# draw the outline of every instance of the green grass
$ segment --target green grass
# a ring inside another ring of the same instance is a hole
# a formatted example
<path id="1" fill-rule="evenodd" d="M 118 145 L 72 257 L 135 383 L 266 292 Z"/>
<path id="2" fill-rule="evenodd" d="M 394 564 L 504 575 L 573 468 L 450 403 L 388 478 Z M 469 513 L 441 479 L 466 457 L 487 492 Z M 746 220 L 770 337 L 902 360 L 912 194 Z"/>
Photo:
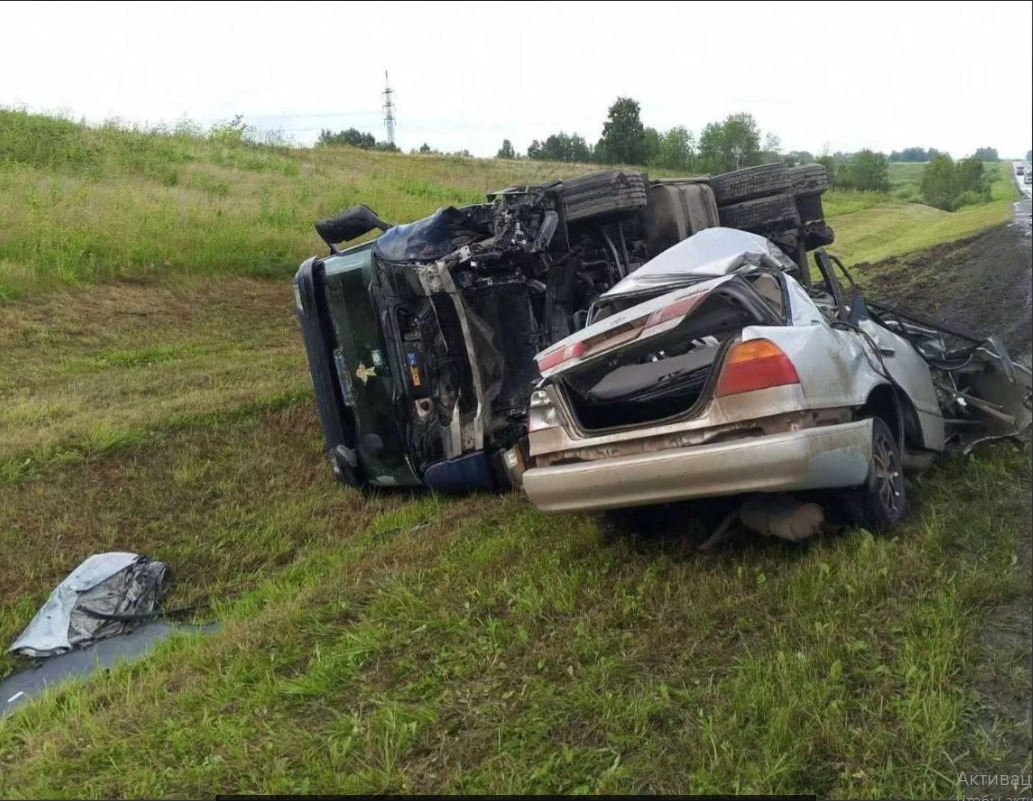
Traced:
<path id="1" fill-rule="evenodd" d="M 169 605 L 208 604 L 199 619 L 217 619 L 218 632 L 166 642 L 152 659 L 55 690 L 0 723 L 0 797 L 207 797 L 222 792 L 691 792 L 812 793 L 828 797 L 950 797 L 959 770 L 1013 774 L 1029 768 L 1030 736 L 993 703 L 1000 687 L 1026 692 L 1025 645 L 1003 653 L 986 642 L 1002 607 L 1028 608 L 1031 599 L 1030 454 L 1003 445 L 950 461 L 908 484 L 909 518 L 887 538 L 854 530 L 798 548 L 754 537 L 704 557 L 695 548 L 709 532 L 705 518 L 690 513 L 654 520 L 652 533 L 615 537 L 586 515 L 541 515 L 516 495 L 440 498 L 430 494 L 356 493 L 335 483 L 327 466 L 286 278 L 291 268 L 257 260 L 265 235 L 297 257 L 315 249 L 309 221 L 354 201 L 403 220 L 496 186 L 564 171 L 561 166 L 341 152 L 315 153 L 220 145 L 197 138 L 43 127 L 38 148 L 0 138 L 1 177 L 23 194 L 0 194 L 8 221 L 38 212 L 36 228 L 0 225 L 0 275 L 17 275 L 0 310 L 0 597 L 0 643 L 10 643 L 60 580 L 90 553 L 125 548 L 168 561 L 173 571 Z M 838 249 L 862 256 L 954 234 L 966 215 L 832 195 Z M 95 245 L 93 267 L 55 269 L 42 220 L 69 226 Z M 170 268 L 119 260 L 118 241 L 131 253 L 168 246 Z M 155 207 L 167 209 L 171 244 L 143 242 Z M 26 212 L 18 200 L 28 191 L 57 200 Z M 25 664 L 3 652 L 0 677 Z M 248 218 L 265 204 L 270 216 L 284 226 Z M 240 240 L 251 262 L 220 247 Z"/>
<path id="2" fill-rule="evenodd" d="M 992 200 L 986 204 L 963 207 L 954 212 L 946 212 L 922 204 L 895 202 L 891 196 L 874 193 L 834 191 L 827 193 L 825 205 L 827 215 L 836 234 L 836 241 L 829 249 L 837 253 L 847 265 L 878 261 L 889 257 L 907 254 L 946 242 L 962 239 L 984 230 L 1006 223 L 1012 219 L 1012 204 L 1020 195 L 1012 177 L 1010 162 L 987 166 L 996 170 L 1000 177 L 991 184 Z M 911 177 L 922 164 L 892 164 L 891 180 L 896 168 L 907 167 Z"/>
<path id="3" fill-rule="evenodd" d="M 485 192 L 511 184 L 530 183 L 599 169 L 593 165 L 392 154 L 341 147 L 315 150 L 245 143 L 207 136 L 189 125 L 170 131 L 129 130 L 115 126 L 87 127 L 69 121 L 0 109 L 0 301 L 28 293 L 86 282 L 159 275 L 166 272 L 284 277 L 321 246 L 311 223 L 356 203 L 366 203 L 388 220 L 409 222 L 443 205 L 477 202 Z M 914 200 L 923 164 L 891 164 L 892 194 L 833 191 L 825 196 L 826 209 L 847 252 L 870 261 L 869 249 L 855 245 L 854 220 L 839 225 L 840 217 L 868 209 L 878 226 L 910 213 L 910 204 L 900 203 L 901 191 Z M 927 237 L 964 236 L 1003 219 L 1004 204 L 960 210 L 958 219 Z M 892 234 L 880 243 L 879 253 L 898 254 L 926 244 L 907 235 L 914 220 L 902 220 L 899 243 Z M 994 184 L 995 200 L 1003 200 L 1013 189 L 1010 179 Z"/>
<path id="4" fill-rule="evenodd" d="M 479 201 L 489 191 L 515 183 L 532 183 L 593 170 L 594 166 L 380 153 L 344 147 L 315 150 L 227 142 L 203 137 L 190 128 L 178 133 L 123 130 L 113 126 L 94 128 L 16 111 L 0 111 L 0 299 L 47 287 L 172 270 L 201 274 L 286 275 L 321 245 L 311 223 L 356 203 L 366 203 L 388 220 L 409 222 L 441 206 Z"/>
<path id="5" fill-rule="evenodd" d="M 172 432 L 9 486 L 3 510 L 8 552 L 21 540 L 37 543 L 32 564 L 6 568 L 0 631 L 7 639 L 25 622 L 56 576 L 86 554 L 112 546 L 138 549 L 170 561 L 176 573 L 172 604 L 211 600 L 221 631 L 168 643 L 153 660 L 53 694 L 0 725 L 0 791 L 5 797 L 209 795 L 237 790 L 252 792 L 811 792 L 828 797 L 946 797 L 958 770 L 976 759 L 992 765 L 1005 747 L 992 735 L 976 741 L 980 708 L 965 679 L 984 665 L 978 634 L 990 603 L 1026 597 L 1014 532 L 1028 526 L 1029 457 L 1005 447 L 949 464 L 910 489 L 916 510 L 891 539 L 855 532 L 797 550 L 758 540 L 705 558 L 693 550 L 703 533 L 690 519 L 641 537 L 607 539 L 586 516 L 541 516 L 516 496 L 446 500 L 390 494 L 367 500 L 334 484 L 318 455 L 318 427 L 308 403 Z"/>

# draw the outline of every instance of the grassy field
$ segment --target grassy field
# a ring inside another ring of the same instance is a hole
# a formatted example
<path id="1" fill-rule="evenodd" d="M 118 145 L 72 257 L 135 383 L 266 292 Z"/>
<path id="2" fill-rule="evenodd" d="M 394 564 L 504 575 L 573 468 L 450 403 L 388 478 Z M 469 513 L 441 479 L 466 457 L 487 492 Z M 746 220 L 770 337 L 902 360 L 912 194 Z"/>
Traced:
<path id="1" fill-rule="evenodd" d="M 836 233 L 836 243 L 829 248 L 842 257 L 847 265 L 863 262 L 873 262 L 931 247 L 937 244 L 965 238 L 982 230 L 1006 223 L 1012 218 L 1012 205 L 1018 197 L 1010 161 L 997 164 L 986 164 L 987 170 L 994 170 L 999 177 L 991 185 L 991 201 L 985 204 L 963 207 L 954 212 L 946 212 L 923 204 L 896 200 L 901 196 L 916 197 L 924 164 L 907 164 L 895 163 L 890 165 L 891 194 L 837 191 L 826 194 L 825 210 Z"/>
<path id="2" fill-rule="evenodd" d="M 311 223 L 358 202 L 371 206 L 385 219 L 408 222 L 444 205 L 475 202 L 492 189 L 593 171 L 599 166 L 432 156 L 417 157 L 344 148 L 310 149 L 249 145 L 227 137 L 204 137 L 188 127 L 179 133 L 132 131 L 112 126 L 91 129 L 75 123 L 0 109 L 0 300 L 46 288 L 99 280 L 150 277 L 169 272 L 285 277 L 320 244 Z M 826 197 L 826 214 L 836 220 L 837 248 L 853 259 L 870 261 L 948 238 L 960 238 L 1006 219 L 1006 203 L 964 209 L 939 219 L 929 237 L 908 235 L 925 227 L 926 220 L 913 220 L 914 209 L 886 194 L 832 191 Z M 912 175 L 920 165 L 892 164 L 893 185 L 920 180 Z M 869 245 L 869 219 L 877 226 L 898 224 L 899 232 Z M 1003 199 L 1011 189 L 1010 178 L 995 185 L 995 198 Z M 844 216 L 866 210 L 870 216 L 855 221 Z"/>
<path id="3" fill-rule="evenodd" d="M 756 537 L 705 556 L 695 549 L 709 531 L 706 511 L 688 509 L 652 520 L 650 533 L 615 537 L 586 515 L 542 516 L 516 495 L 457 498 L 387 493 L 364 497 L 335 483 L 326 462 L 286 280 L 298 258 L 318 250 L 310 221 L 359 200 L 398 220 L 417 216 L 443 203 L 477 199 L 484 188 L 571 172 L 569 166 L 340 152 L 300 153 L 106 131 L 68 131 L 44 147 L 0 148 L 0 256 L 8 301 L 0 303 L 0 600 L 0 643 L 9 644 L 59 580 L 89 553 L 125 548 L 166 560 L 174 570 L 169 605 L 208 604 L 198 618 L 219 620 L 217 633 L 170 640 L 152 659 L 52 693 L 0 723 L 0 797 L 202 797 L 224 792 L 693 792 L 814 793 L 827 797 L 952 797 L 958 772 L 1030 773 L 1030 734 L 997 699 L 1028 693 L 1027 646 L 995 636 L 1003 610 L 1031 603 L 1030 454 L 1005 445 L 959 457 L 908 484 L 910 516 L 889 538 L 854 530 L 797 548 Z M 885 199 L 870 207 L 833 194 L 829 207 L 859 205 L 832 218 L 840 242 L 856 259 L 926 240 L 931 218 Z M 961 211 L 934 230 L 948 239 L 970 224 Z M 21 665 L 3 653 L 0 677 Z M 225 182 L 226 192 L 198 188 L 208 179 Z M 183 154 L 180 161 L 153 156 L 161 147 Z M 981 224 L 994 225 L 999 210 L 991 203 Z M 63 242 L 71 230 L 85 250 Z"/>

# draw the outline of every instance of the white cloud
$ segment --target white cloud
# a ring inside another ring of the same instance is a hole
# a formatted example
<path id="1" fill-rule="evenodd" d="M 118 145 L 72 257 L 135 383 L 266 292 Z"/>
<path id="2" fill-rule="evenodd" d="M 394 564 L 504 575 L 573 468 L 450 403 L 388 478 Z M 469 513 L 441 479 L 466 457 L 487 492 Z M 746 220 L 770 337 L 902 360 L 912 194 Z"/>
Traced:
<path id="1" fill-rule="evenodd" d="M 398 142 L 404 149 L 427 143 L 445 150 L 467 148 L 480 155 L 492 155 L 505 136 L 523 150 L 531 140 L 562 129 L 597 139 L 609 104 L 622 93 L 640 100 L 645 123 L 662 129 L 680 123 L 694 130 L 735 111 L 750 111 L 764 130 L 778 133 L 786 149 L 898 149 L 909 145 L 932 146 L 962 155 L 986 144 L 1008 154 L 1024 154 L 1033 141 L 1030 102 L 1033 92 L 1032 5 L 1028 2 L 934 3 L 484 3 L 7 3 L 0 6 L 0 104 L 24 103 L 33 109 L 64 110 L 96 120 L 112 117 L 151 123 L 189 117 L 208 123 L 240 113 L 264 126 L 289 130 L 300 141 L 311 141 L 321 127 L 357 127 L 383 137 L 379 99 L 386 68 L 397 92 Z"/>

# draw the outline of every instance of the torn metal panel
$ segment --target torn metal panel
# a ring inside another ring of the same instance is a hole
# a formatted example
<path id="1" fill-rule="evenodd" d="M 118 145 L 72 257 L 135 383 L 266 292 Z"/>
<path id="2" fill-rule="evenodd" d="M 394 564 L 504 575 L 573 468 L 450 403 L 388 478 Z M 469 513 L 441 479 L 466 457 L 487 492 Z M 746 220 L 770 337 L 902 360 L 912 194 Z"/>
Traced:
<path id="1" fill-rule="evenodd" d="M 133 553 L 113 552 L 90 556 L 58 585 L 38 613 L 8 650 L 27 657 L 40 658 L 56 655 L 123 632 L 133 624 L 153 613 L 158 604 L 168 570 L 165 564 Z"/>

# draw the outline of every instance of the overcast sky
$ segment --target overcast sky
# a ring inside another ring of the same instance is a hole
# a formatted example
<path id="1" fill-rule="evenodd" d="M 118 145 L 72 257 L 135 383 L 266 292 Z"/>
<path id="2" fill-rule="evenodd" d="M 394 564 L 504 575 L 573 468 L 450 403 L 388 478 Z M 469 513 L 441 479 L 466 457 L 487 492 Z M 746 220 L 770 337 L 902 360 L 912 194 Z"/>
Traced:
<path id="1" fill-rule="evenodd" d="M 962 157 L 981 145 L 997 147 L 1002 155 L 1023 155 L 1033 144 L 1032 2 L 1020 2 L 758 3 L 545 2 L 291 3 L 55 3 L 0 2 L 0 105 L 23 105 L 32 110 L 62 111 L 97 121 L 112 117 L 149 124 L 188 117 L 207 124 L 240 113 L 252 124 L 289 132 L 298 143 L 311 143 L 321 127 L 362 129 L 384 138 L 380 97 L 387 69 L 396 92 L 398 145 L 407 150 L 425 142 L 441 150 L 469 149 L 476 155 L 493 155 L 505 137 L 523 152 L 531 140 L 562 130 L 597 140 L 610 102 L 625 94 L 641 102 L 643 123 L 662 129 L 681 123 L 694 131 L 737 110 L 751 112 L 763 130 L 777 133 L 785 149 L 852 151 L 867 147 L 887 152 L 912 145 L 937 147 Z"/>

